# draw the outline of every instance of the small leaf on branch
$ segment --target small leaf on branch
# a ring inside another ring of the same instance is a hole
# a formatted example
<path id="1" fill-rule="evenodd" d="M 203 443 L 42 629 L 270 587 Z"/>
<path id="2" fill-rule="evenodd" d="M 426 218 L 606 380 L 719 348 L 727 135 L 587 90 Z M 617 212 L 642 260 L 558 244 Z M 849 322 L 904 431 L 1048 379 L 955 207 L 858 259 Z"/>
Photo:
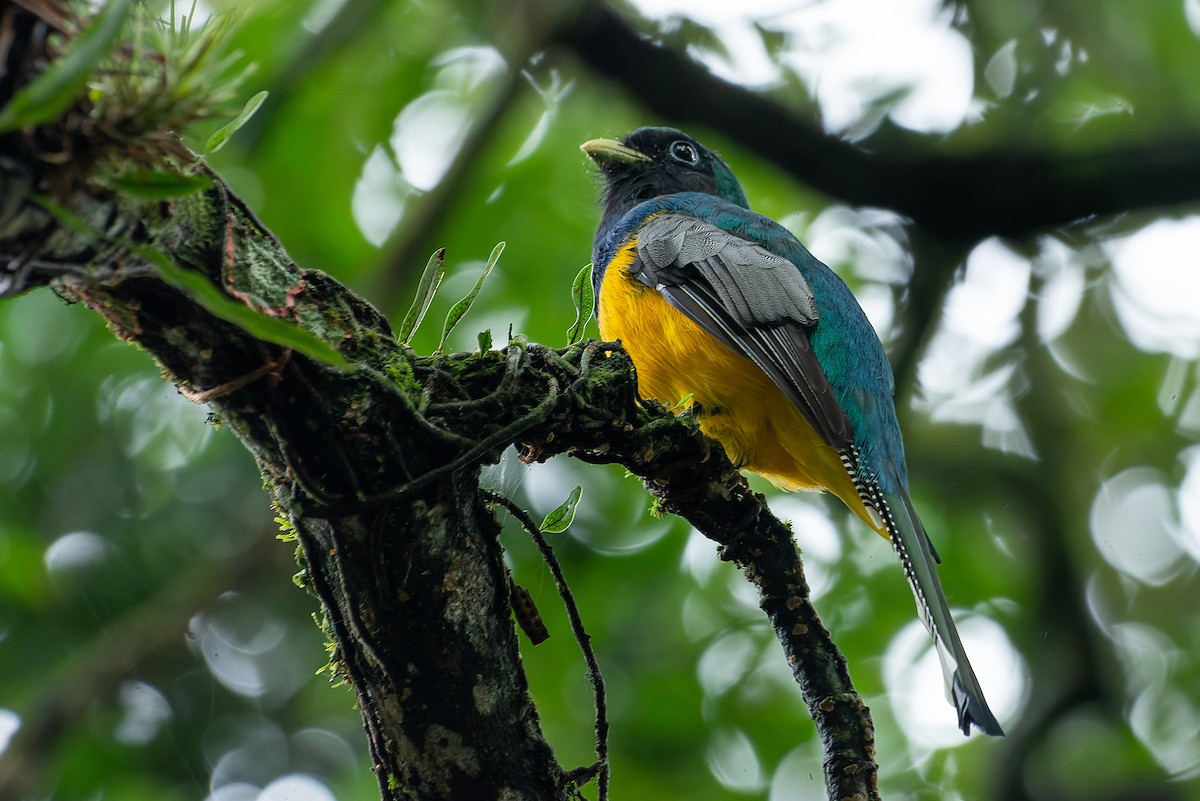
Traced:
<path id="1" fill-rule="evenodd" d="M 447 314 L 440 342 L 436 352 L 440 353 L 443 351 L 447 341 L 454 328 L 468 312 L 479 294 L 485 281 L 497 262 L 505 247 L 506 243 L 502 241 L 495 246 L 488 259 L 482 272 L 470 293 L 451 307 Z"/>
<path id="2" fill-rule="evenodd" d="M 684 410 L 692 406 L 694 398 L 694 393 L 687 393 L 676 403 L 668 409 L 669 411 L 676 412 L 680 410 Z"/>
<path id="3" fill-rule="evenodd" d="M 403 345 L 408 346 L 413 336 L 423 320 L 445 274 L 445 248 L 439 248 L 430 258 L 419 281 L 416 295 L 401 324 L 397 338 Z"/>
<path id="4" fill-rule="evenodd" d="M 135 170 L 117 175 L 110 180 L 112 187 L 121 192 L 132 196 L 150 200 L 164 200 L 187 195 L 209 188 L 212 184 L 211 178 L 195 175 L 187 175 L 167 170 Z"/>
<path id="5" fill-rule="evenodd" d="M 204 152 L 205 157 L 221 149 L 226 143 L 231 135 L 245 125 L 258 110 L 267 98 L 269 93 L 265 90 L 259 92 L 249 99 L 236 118 L 216 131 L 207 141 Z"/>
<path id="6" fill-rule="evenodd" d="M 576 311 L 576 319 L 568 331 L 568 345 L 574 345 L 583 339 L 585 328 L 592 318 L 595 304 L 593 277 L 592 279 L 593 266 L 590 262 L 578 273 L 573 282 L 571 291 L 572 301 Z"/>
<path id="7" fill-rule="evenodd" d="M 547 514 L 539 528 L 542 533 L 561 533 L 567 530 L 573 521 L 577 505 L 581 497 L 582 491 L 581 485 L 576 485 L 562 504 Z"/>

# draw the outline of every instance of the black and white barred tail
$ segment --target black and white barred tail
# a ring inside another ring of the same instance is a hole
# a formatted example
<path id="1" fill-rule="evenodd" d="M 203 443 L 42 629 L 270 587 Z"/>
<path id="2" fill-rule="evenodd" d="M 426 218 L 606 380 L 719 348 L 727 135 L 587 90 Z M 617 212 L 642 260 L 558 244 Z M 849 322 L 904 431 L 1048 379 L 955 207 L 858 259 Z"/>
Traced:
<path id="1" fill-rule="evenodd" d="M 959 728 L 967 735 L 972 724 L 988 735 L 1003 736 L 1003 730 L 988 706 L 955 627 L 936 569 L 940 560 L 903 487 L 891 492 L 884 492 L 877 476 L 861 472 L 858 448 L 852 446 L 840 452 L 841 460 L 874 524 L 881 533 L 886 533 L 900 561 L 916 602 L 919 617 L 933 638 L 945 678 L 947 698 L 957 710 Z"/>

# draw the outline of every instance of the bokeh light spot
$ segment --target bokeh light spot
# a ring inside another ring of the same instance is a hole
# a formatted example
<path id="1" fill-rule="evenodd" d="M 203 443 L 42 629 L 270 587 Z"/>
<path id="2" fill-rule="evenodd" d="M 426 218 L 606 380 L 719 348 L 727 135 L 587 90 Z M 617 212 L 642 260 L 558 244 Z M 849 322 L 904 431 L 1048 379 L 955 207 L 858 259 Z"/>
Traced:
<path id="1" fill-rule="evenodd" d="M 22 297 L 5 301 L 4 313 L 0 318 L 0 336 L 13 357 L 27 366 L 41 365 L 68 358 L 78 347 L 84 336 L 85 319 L 77 309 L 71 308 L 49 292 L 34 292 Z"/>
<path id="2" fill-rule="evenodd" d="M 1082 262 L 1077 253 L 1052 236 L 1042 239 L 1036 266 L 1042 278 L 1042 283 L 1038 298 L 1037 319 L 1038 334 L 1044 342 L 1050 342 L 1063 334 L 1075 319 L 1082 304 L 1086 288 L 1086 275 Z"/>
<path id="3" fill-rule="evenodd" d="M 118 424 L 126 454 L 144 461 L 156 471 L 176 471 L 192 463 L 211 443 L 213 428 L 207 424 L 207 413 L 204 408 L 188 401 L 172 388 L 164 384 L 159 376 L 138 374 L 104 384 L 97 400 L 98 417 L 102 420 L 112 419 Z"/>
<path id="4" fill-rule="evenodd" d="M 1104 482 L 1094 498 L 1090 516 L 1091 534 L 1100 554 L 1113 568 L 1148 585 L 1161 586 L 1178 573 L 1183 553 L 1173 531 L 1175 515 L 1171 494 L 1159 473 L 1149 468 L 1137 467 L 1122 472 Z"/>
<path id="5" fill-rule="evenodd" d="M 222 786 L 214 790 L 203 801 L 257 801 L 259 788 L 257 786 L 246 783 L 236 783 Z"/>
<path id="6" fill-rule="evenodd" d="M 805 744 L 793 749 L 779 763 L 771 779 L 768 801 L 822 801 L 827 797 L 824 781 L 824 775 L 821 769 L 823 756 L 816 739 L 812 738 Z"/>
<path id="7" fill-rule="evenodd" d="M 426 192 L 438 184 L 456 154 L 470 122 L 470 109 L 459 96 L 447 91 L 432 91 L 413 100 L 397 117 L 391 144 L 402 174 L 406 182 L 416 189 Z"/>
<path id="8" fill-rule="evenodd" d="M 1112 298 L 1119 320 L 1133 343 L 1144 351 L 1171 353 L 1186 359 L 1200 358 L 1200 273 L 1195 264 L 1196 253 L 1200 253 L 1200 216 L 1190 216 L 1178 220 L 1162 219 L 1151 223 L 1133 234 L 1110 241 L 1105 247 L 1114 267 Z"/>
<path id="9" fill-rule="evenodd" d="M 714 732 L 706 754 L 707 764 L 714 777 L 725 787 L 736 792 L 747 793 L 756 793 L 764 789 L 766 783 L 757 753 L 753 745 L 745 733 L 737 728 Z"/>
<path id="10" fill-rule="evenodd" d="M 504 60 L 493 47 L 463 47 L 444 52 L 435 60 L 434 66 L 439 69 L 434 81 L 436 88 L 414 99 L 396 117 L 390 144 L 404 181 L 417 190 L 428 191 L 438 184 L 458 152 L 474 114 L 473 95 L 487 80 L 507 69 Z"/>
<path id="11" fill-rule="evenodd" d="M 244 718 L 235 722 L 237 727 L 233 731 L 238 743 L 222 753 L 215 759 L 210 776 L 210 789 L 214 792 L 225 786 L 249 785 L 259 788 L 285 773 L 290 758 L 286 737 L 279 725 L 264 718 Z"/>
<path id="12" fill-rule="evenodd" d="M 259 794 L 258 801 L 337 801 L 335 797 L 325 784 L 314 777 L 302 774 L 292 774 L 273 781 Z"/>
<path id="13" fill-rule="evenodd" d="M 227 593 L 205 611 L 195 616 L 189 626 L 190 640 L 203 659 L 214 678 L 230 690 L 243 696 L 259 698 L 269 704 L 277 704 L 287 699 L 308 680 L 313 666 L 297 652 L 299 645 L 287 636 L 287 625 L 251 599 L 233 592 Z"/>
<path id="14" fill-rule="evenodd" d="M 807 4 L 781 20 L 779 24 L 793 33 L 793 48 L 783 55 L 783 61 L 798 72 L 818 98 L 826 130 L 837 132 L 854 130 L 855 135 L 870 132 L 872 118 L 879 119 L 876 105 L 886 100 L 885 112 L 899 125 L 921 132 L 947 132 L 961 125 L 971 112 L 974 83 L 973 58 L 969 42 L 952 25 L 952 12 L 936 0 L 905 0 L 883 4 L 865 0 L 849 0 L 845 2 Z"/>
<path id="15" fill-rule="evenodd" d="M 1032 264 L 993 237 L 979 244 L 968 257 L 963 277 L 947 295 L 944 318 L 918 368 L 921 396 L 916 405 L 937 421 L 977 424 L 983 429 L 983 441 L 986 446 L 1032 458 L 1035 454 L 1028 434 L 1013 405 L 1016 386 L 1014 365 L 1003 365 L 984 371 L 991 355 L 1015 341 L 1019 333 L 1018 317 L 1027 300 Z"/>
<path id="16" fill-rule="evenodd" d="M 114 732 L 114 740 L 127 745 L 143 745 L 153 740 L 164 724 L 172 718 L 172 711 L 169 703 L 164 695 L 154 687 L 144 682 L 126 681 L 120 686 L 119 697 L 123 715 Z"/>
<path id="17" fill-rule="evenodd" d="M 1200 446 L 1193 446 L 1183 451 L 1179 458 L 1186 466 L 1186 471 L 1177 496 L 1181 526 L 1173 530 L 1181 547 L 1187 550 L 1193 559 L 1200 562 Z"/>
<path id="18" fill-rule="evenodd" d="M 20 717 L 14 712 L 10 710 L 0 708 L 0 755 L 6 750 L 12 738 L 20 727 Z"/>
<path id="19" fill-rule="evenodd" d="M 1151 687 L 1142 692 L 1134 701 L 1130 714 L 1130 723 L 1135 735 L 1145 744 L 1159 764 L 1175 779 L 1193 779 L 1200 775 L 1200 750 L 1195 746 L 1200 740 L 1200 714 L 1189 694 L 1177 688 Z"/>
<path id="20" fill-rule="evenodd" d="M 354 188 L 351 200 L 352 215 L 363 236 L 371 244 L 379 248 L 384 244 L 403 216 L 406 199 L 410 192 L 408 185 L 401 180 L 399 172 L 388 153 L 381 145 L 377 145 L 371 152 L 364 164 Z"/>
<path id="21" fill-rule="evenodd" d="M 711 643 L 701 656 L 697 666 L 698 679 L 706 697 L 718 697 L 739 683 L 745 676 L 757 651 L 757 646 L 754 638 L 744 631 L 732 631 Z"/>
<path id="22" fill-rule="evenodd" d="M 94 532 L 78 531 L 63 535 L 55 540 L 45 551 L 44 560 L 47 571 L 51 573 L 66 573 L 88 568 L 99 564 L 107 558 L 110 547 L 108 542 Z"/>

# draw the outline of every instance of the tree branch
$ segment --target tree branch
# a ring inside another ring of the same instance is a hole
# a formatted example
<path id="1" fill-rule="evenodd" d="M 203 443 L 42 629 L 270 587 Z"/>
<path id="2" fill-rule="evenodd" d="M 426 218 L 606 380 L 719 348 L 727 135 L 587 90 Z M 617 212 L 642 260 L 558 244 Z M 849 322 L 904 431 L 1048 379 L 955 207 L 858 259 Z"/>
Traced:
<path id="1" fill-rule="evenodd" d="M 683 517 L 707 537 L 720 545 L 721 559 L 736 563 L 758 591 L 761 605 L 781 643 L 821 737 L 824 749 L 828 798 L 878 798 L 873 726 L 868 709 L 852 687 L 845 661 L 812 607 L 800 557 L 788 528 L 771 513 L 762 495 L 753 492 L 719 446 L 702 436 L 693 422 L 674 417 L 651 401 L 622 416 L 611 416 L 533 431 L 520 439 L 521 455 L 524 461 L 539 461 L 563 452 L 592 463 L 619 463 L 642 478 L 649 493 L 660 499 L 663 510 Z M 618 387 L 630 395 L 624 403 L 632 405 L 636 383 L 620 384 L 605 376 L 605 387 Z M 604 353 L 615 345 L 591 342 L 583 352 Z M 584 410 L 606 409 L 589 404 Z"/>
<path id="2" fill-rule="evenodd" d="M 589 461 L 619 462 L 640 475 L 667 510 L 681 514 L 722 546 L 722 557 L 739 565 L 756 587 L 825 741 L 827 780 L 836 797 L 874 796 L 873 735 L 868 713 L 852 689 L 844 661 L 815 615 L 791 534 L 714 445 L 661 407 L 637 404 L 632 366 L 617 344 L 594 342 L 561 351 L 515 343 L 502 352 L 419 357 L 397 346 L 384 319 L 329 277 L 292 266 L 267 233 L 250 222 L 219 183 L 212 191 L 165 206 L 118 197 L 106 202 L 78 194 L 73 200 L 80 217 L 109 221 L 96 237 L 58 226 L 41 207 L 27 206 L 25 224 L 6 226 L 0 255 L 26 249 L 20 231 L 44 241 L 37 263 L 58 280 L 59 291 L 102 313 L 119 336 L 135 341 L 158 359 L 174 382 L 189 392 L 206 391 L 216 414 L 248 447 L 293 526 L 307 562 L 309 586 L 324 605 L 336 666 L 359 696 L 384 799 L 481 797 L 497 787 L 522 787 L 529 798 L 564 798 L 568 784 L 538 729 L 508 618 L 508 589 L 494 520 L 481 501 L 476 468 L 518 440 L 527 460 L 567 451 Z M 268 314 L 302 321 L 360 367 L 347 373 L 298 355 L 282 360 L 277 349 L 214 317 L 187 295 L 163 282 L 117 234 L 144 230 L 145 242 Z M 524 731 L 514 738 L 511 720 L 523 721 Z M 238 378 L 256 372 L 264 377 L 247 383 Z M 86 260 L 94 279 L 80 277 Z"/>
<path id="3" fill-rule="evenodd" d="M 957 151 L 934 139 L 893 129 L 877 134 L 861 147 L 831 136 L 764 96 L 718 78 L 685 56 L 652 43 L 602 2 L 593 2 L 572 27 L 563 30 L 561 42 L 598 73 L 608 76 L 655 113 L 683 124 L 698 123 L 711 127 L 776 164 L 807 185 L 850 204 L 892 209 L 946 240 L 971 243 L 992 235 L 1018 237 L 1100 215 L 1200 200 L 1200 139 L 1194 135 L 1088 152 L 1034 150 L 1011 144 L 987 150 Z"/>

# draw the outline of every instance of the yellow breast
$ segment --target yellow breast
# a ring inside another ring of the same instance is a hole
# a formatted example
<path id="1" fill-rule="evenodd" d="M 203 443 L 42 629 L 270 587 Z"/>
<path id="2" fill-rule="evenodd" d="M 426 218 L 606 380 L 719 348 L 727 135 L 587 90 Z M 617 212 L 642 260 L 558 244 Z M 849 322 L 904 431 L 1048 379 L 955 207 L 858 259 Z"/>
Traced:
<path id="1" fill-rule="evenodd" d="M 600 288 L 599 325 L 603 338 L 622 342 L 637 368 L 639 394 L 680 410 L 697 407 L 699 425 L 705 435 L 720 442 L 734 463 L 765 477 L 783 489 L 829 489 L 875 529 L 836 451 L 824 442 L 800 412 L 754 363 L 722 344 L 664 300 L 658 292 L 633 278 L 627 271 L 634 260 L 634 241 L 622 248 L 607 268 Z"/>

